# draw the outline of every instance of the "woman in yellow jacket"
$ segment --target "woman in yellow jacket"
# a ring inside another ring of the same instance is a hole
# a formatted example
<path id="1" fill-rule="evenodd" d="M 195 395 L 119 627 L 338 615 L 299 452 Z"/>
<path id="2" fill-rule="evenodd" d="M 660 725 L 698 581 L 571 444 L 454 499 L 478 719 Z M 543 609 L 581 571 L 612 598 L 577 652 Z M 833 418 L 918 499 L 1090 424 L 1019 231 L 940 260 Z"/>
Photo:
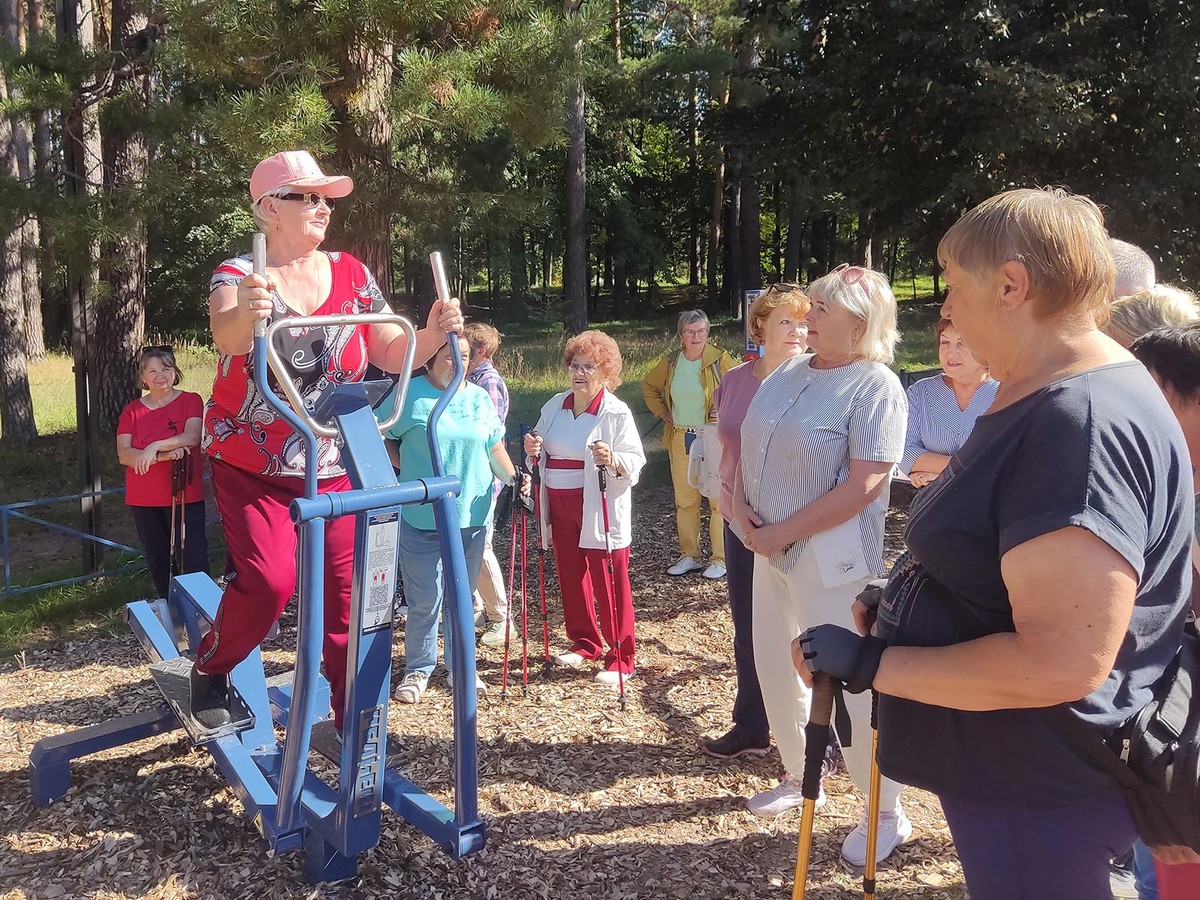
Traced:
<path id="1" fill-rule="evenodd" d="M 723 524 L 716 501 L 709 500 L 712 553 L 710 564 L 705 569 L 700 552 L 701 493 L 689 484 L 687 476 L 689 436 L 700 425 L 715 421 L 714 393 L 724 374 L 739 363 L 732 356 L 708 342 L 710 322 L 702 310 L 689 310 L 680 314 L 677 326 L 682 348 L 667 353 L 641 382 L 646 407 L 664 422 L 663 443 L 668 452 L 674 492 L 681 558 L 666 571 L 669 575 L 680 576 L 703 568 L 705 578 L 717 579 L 725 576 Z"/>

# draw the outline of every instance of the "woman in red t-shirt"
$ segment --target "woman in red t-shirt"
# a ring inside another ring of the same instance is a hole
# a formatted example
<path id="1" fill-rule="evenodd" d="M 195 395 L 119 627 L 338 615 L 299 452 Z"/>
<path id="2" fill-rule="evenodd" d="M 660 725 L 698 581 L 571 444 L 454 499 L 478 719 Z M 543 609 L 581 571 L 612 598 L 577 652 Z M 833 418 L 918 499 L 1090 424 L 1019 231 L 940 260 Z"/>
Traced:
<path id="1" fill-rule="evenodd" d="M 202 429 L 203 401 L 200 395 L 176 388 L 183 378 L 170 347 L 150 347 L 142 352 L 139 362 L 139 377 L 148 393 L 130 402 L 120 415 L 117 431 L 118 459 L 126 468 L 126 504 L 130 507 L 158 596 L 166 597 L 171 570 L 171 525 L 173 484 L 172 469 L 182 460 L 184 489 L 183 530 L 176 519 L 176 542 L 183 556 L 180 574 L 209 571 L 202 482 L 198 446 Z"/>
<path id="2" fill-rule="evenodd" d="M 267 278 L 253 275 L 250 257 L 229 258 L 216 269 L 210 287 L 210 320 L 219 358 L 213 392 L 205 414 L 202 447 L 210 459 L 214 492 L 225 530 L 229 564 L 236 575 L 225 588 L 211 631 L 200 641 L 191 675 L 191 710 L 197 721 L 210 728 L 229 723 L 227 674 L 262 642 L 295 591 L 297 534 L 288 512 L 289 501 L 304 494 L 306 468 L 315 466 L 319 493 L 351 489 L 337 441 L 318 437 L 316 459 L 306 459 L 303 440 L 258 391 L 253 372 L 253 328 L 260 319 L 390 312 L 385 296 L 366 267 L 350 254 L 320 250 L 335 202 L 354 189 L 350 177 L 324 174 L 308 151 L 284 151 L 259 162 L 250 179 L 251 212 L 267 238 Z M 284 329 L 274 342 L 306 404 L 314 403 L 328 385 L 361 381 L 370 363 L 394 374 L 403 368 L 408 338 L 397 324 L 378 324 Z M 324 660 L 335 720 L 341 728 L 347 675 L 347 653 L 355 516 L 331 520 L 325 528 L 325 566 L 324 587 Z M 462 316 L 457 299 L 435 302 L 416 340 L 415 363 L 425 363 L 446 341 L 446 331 L 462 331 Z"/>

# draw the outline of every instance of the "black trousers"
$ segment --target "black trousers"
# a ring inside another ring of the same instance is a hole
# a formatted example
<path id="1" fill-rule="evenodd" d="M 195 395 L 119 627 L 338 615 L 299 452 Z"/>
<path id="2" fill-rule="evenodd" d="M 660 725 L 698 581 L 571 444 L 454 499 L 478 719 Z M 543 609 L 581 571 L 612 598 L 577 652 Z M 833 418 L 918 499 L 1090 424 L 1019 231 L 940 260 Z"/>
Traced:
<path id="1" fill-rule="evenodd" d="M 171 573 L 171 506 L 155 507 L 130 506 L 158 597 L 166 597 Z M 179 521 L 176 521 L 176 550 L 182 545 L 182 568 L 176 574 L 199 572 L 209 573 L 207 538 L 205 530 L 205 505 L 203 500 L 185 504 L 184 511 L 183 533 L 179 534 Z"/>
<path id="2" fill-rule="evenodd" d="M 726 581 L 733 624 L 733 650 L 737 683 L 737 689 L 732 718 L 736 729 L 754 740 L 764 744 L 769 741 L 770 730 L 754 659 L 752 626 L 754 553 L 745 547 L 725 522 Z"/>

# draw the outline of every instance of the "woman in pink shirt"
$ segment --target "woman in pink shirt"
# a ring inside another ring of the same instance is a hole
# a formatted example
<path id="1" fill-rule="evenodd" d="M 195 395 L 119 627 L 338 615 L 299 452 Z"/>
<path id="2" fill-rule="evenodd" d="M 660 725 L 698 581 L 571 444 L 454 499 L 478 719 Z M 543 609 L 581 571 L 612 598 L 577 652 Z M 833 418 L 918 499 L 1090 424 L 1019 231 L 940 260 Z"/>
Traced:
<path id="1" fill-rule="evenodd" d="M 737 692 L 732 714 L 733 727 L 721 737 L 701 739 L 701 748 L 707 755 L 728 760 L 747 754 L 764 755 L 770 748 L 770 732 L 755 666 L 752 636 L 752 591 L 754 555 L 729 528 L 729 514 L 733 507 L 731 493 L 741 457 L 741 427 L 748 406 L 763 381 L 783 362 L 806 351 L 807 330 L 803 320 L 811 302 L 796 284 L 777 283 L 757 298 L 749 312 L 749 337 L 764 348 L 764 356 L 727 371 L 714 396 L 717 415 L 717 430 L 722 452 L 720 467 L 721 490 L 720 509 L 726 520 L 724 527 L 728 593 L 734 627 L 734 658 L 737 681 Z"/>

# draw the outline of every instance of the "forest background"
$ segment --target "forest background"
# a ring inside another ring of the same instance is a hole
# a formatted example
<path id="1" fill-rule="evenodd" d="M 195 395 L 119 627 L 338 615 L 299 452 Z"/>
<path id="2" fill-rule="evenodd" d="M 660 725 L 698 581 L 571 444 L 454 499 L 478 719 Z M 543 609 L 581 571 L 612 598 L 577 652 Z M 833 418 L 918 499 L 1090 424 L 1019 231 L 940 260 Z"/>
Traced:
<path id="1" fill-rule="evenodd" d="M 1161 280 L 1187 284 L 1200 279 L 1200 260 L 1192 252 L 1200 219 L 1200 15 L 1187 0 L 894 0 L 870 2 L 815 0 L 195 0 L 57 0 L 0 0 L 0 444 L 25 447 L 36 434 L 28 371 L 48 350 L 72 346 L 91 374 L 87 400 L 103 432 L 136 393 L 135 357 L 148 338 L 203 336 L 209 273 L 220 259 L 246 250 L 252 226 L 245 183 L 255 161 L 279 149 L 310 148 L 329 170 L 353 174 L 358 190 L 338 208 L 328 247 L 348 249 L 365 261 L 402 309 L 420 311 L 431 297 L 426 253 L 438 247 L 449 256 L 457 290 L 476 316 L 500 322 L 552 321 L 569 333 L 609 318 L 652 317 L 681 302 L 736 316 L 742 291 L 778 280 L 803 281 L 845 259 L 872 265 L 899 281 L 937 275 L 933 249 L 946 227 L 971 204 L 1012 186 L 1060 183 L 1103 204 L 1113 234 L 1144 246 L 1158 261 Z"/>

